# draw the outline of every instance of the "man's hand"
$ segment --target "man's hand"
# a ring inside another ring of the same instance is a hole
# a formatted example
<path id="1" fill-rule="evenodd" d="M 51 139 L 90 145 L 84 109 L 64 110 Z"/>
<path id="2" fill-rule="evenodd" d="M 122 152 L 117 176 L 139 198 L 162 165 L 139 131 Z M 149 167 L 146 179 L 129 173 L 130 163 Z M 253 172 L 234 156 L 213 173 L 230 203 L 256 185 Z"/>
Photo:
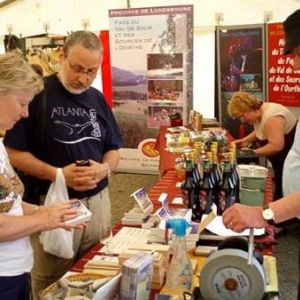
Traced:
<path id="1" fill-rule="evenodd" d="M 108 172 L 107 165 L 99 163 L 93 160 L 89 160 L 91 166 L 77 166 L 75 162 L 63 168 L 63 174 L 64 174 L 67 186 L 72 188 L 77 191 L 84 191 L 94 189 L 100 181 L 106 177 Z"/>
<path id="2" fill-rule="evenodd" d="M 237 203 L 230 207 L 225 210 L 222 216 L 225 227 L 237 232 L 241 232 L 246 229 L 253 228 L 263 228 L 268 225 L 262 216 L 262 207 L 258 207 L 250 206 Z"/>

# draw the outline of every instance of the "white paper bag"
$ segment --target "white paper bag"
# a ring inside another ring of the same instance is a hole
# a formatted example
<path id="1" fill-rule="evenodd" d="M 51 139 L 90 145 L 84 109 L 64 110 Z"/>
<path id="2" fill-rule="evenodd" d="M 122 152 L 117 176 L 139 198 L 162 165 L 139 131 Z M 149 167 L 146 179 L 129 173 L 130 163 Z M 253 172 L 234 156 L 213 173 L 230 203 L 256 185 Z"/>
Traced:
<path id="1" fill-rule="evenodd" d="M 40 236 L 40 241 L 43 245 L 44 251 L 62 258 L 70 259 L 74 256 L 73 245 L 73 236 L 74 232 L 73 230 L 69 231 L 61 228 L 57 228 L 49 231 L 42 232 Z M 51 204 L 51 203 L 69 201 L 68 191 L 66 185 L 64 176 L 61 168 L 57 168 L 56 180 L 50 186 L 45 199 L 45 206 Z"/>

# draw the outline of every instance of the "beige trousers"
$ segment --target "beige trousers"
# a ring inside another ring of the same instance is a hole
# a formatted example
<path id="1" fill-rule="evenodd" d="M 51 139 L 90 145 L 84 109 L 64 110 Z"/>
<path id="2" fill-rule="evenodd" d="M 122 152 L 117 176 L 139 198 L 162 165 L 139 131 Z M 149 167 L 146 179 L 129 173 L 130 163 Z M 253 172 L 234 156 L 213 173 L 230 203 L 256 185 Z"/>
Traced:
<path id="1" fill-rule="evenodd" d="M 99 242 L 100 230 L 101 224 L 110 224 L 111 220 L 111 206 L 107 187 L 104 190 L 92 197 L 81 199 L 81 200 L 92 213 L 91 221 L 89 221 L 84 229 L 75 229 L 73 243 L 74 257 L 71 259 L 64 259 L 44 252 L 43 247 L 39 240 L 39 233 L 31 235 L 30 239 L 34 252 L 34 264 L 31 272 L 32 288 L 33 299 L 35 300 L 39 299 L 39 293 L 63 276 L 79 258 L 83 256 L 89 249 Z M 44 202 L 45 196 L 41 196 L 41 202 Z"/>

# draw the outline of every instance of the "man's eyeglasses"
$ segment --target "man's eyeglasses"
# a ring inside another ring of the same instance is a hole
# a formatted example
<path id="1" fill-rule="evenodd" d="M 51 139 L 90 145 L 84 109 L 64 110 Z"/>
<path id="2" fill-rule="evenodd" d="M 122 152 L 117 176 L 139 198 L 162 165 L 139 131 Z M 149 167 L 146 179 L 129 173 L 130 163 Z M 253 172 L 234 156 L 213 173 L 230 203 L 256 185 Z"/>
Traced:
<path id="1" fill-rule="evenodd" d="M 71 63 L 67 56 L 66 59 L 70 68 L 74 73 L 75 74 L 79 75 L 84 74 L 89 78 L 93 78 L 97 75 L 98 69 L 99 68 L 88 69 L 86 70 L 84 69 L 80 66 L 75 64 L 71 64 Z"/>

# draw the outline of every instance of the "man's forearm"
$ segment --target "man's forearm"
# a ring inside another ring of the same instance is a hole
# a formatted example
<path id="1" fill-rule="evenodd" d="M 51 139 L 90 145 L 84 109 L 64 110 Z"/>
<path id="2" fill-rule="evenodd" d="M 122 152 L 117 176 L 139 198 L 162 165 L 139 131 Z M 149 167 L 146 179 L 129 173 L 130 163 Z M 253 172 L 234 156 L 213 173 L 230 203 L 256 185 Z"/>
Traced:
<path id="1" fill-rule="evenodd" d="M 107 152 L 106 152 L 103 157 L 102 163 L 107 163 L 109 167 L 111 172 L 113 172 L 117 167 L 120 161 L 120 155 L 118 150 L 111 150 Z"/>
<path id="2" fill-rule="evenodd" d="M 50 165 L 38 159 L 30 153 L 29 152 L 21 151 L 8 147 L 6 147 L 10 161 L 11 164 L 18 169 L 30 175 L 34 176 L 38 178 L 47 180 L 54 181 L 56 177 L 56 167 Z"/>

